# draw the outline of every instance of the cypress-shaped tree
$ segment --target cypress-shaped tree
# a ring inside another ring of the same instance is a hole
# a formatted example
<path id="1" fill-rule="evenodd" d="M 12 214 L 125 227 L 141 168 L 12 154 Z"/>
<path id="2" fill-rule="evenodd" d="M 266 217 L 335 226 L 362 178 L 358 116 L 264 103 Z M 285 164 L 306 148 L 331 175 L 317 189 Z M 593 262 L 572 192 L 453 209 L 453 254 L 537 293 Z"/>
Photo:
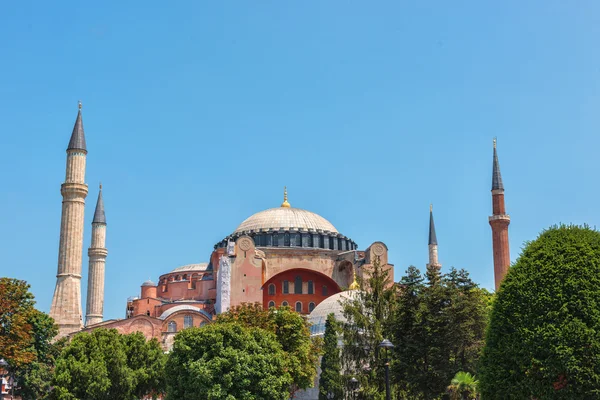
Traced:
<path id="1" fill-rule="evenodd" d="M 333 313 L 327 315 L 324 337 L 324 351 L 321 363 L 321 373 L 319 383 L 319 400 L 327 400 L 328 393 L 332 393 L 335 399 L 341 399 L 343 395 L 343 389 L 341 377 L 340 351 L 338 347 L 338 324 Z"/>

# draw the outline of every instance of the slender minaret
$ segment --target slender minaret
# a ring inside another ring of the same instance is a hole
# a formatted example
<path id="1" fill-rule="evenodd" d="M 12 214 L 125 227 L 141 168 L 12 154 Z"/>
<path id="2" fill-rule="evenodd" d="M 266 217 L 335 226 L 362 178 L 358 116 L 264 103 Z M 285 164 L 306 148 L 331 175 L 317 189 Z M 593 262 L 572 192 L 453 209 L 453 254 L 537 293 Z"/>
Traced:
<path id="1" fill-rule="evenodd" d="M 88 282 L 88 286 L 86 306 L 86 327 L 103 321 L 103 314 L 105 267 L 106 258 L 108 253 L 105 247 L 106 231 L 106 221 L 102 193 L 102 186 L 101 183 L 98 198 L 92 223 L 92 234 L 91 245 L 88 251 L 89 261 Z"/>
<path id="2" fill-rule="evenodd" d="M 429 262 L 427 266 L 428 268 L 432 267 L 439 271 L 441 269 L 441 265 L 438 260 L 438 246 L 435 228 L 432 209 L 432 205 L 430 205 L 430 212 L 429 235 L 428 245 L 429 249 Z"/>
<path id="3" fill-rule="evenodd" d="M 65 181 L 61 186 L 61 192 L 63 199 L 62 208 L 57 276 L 57 280 L 50 311 L 50 315 L 55 321 L 59 328 L 59 338 L 82 329 L 81 284 L 85 199 L 89 189 L 85 183 L 86 157 L 87 153 L 81 113 L 81 103 L 79 103 L 79 110 L 67 150 L 66 176 Z"/>
<path id="4" fill-rule="evenodd" d="M 492 184 L 492 193 L 493 215 L 489 217 L 489 222 L 492 230 L 494 269 L 495 285 L 495 289 L 498 290 L 502 281 L 507 273 L 510 266 L 510 257 L 508 235 L 508 227 L 510 223 L 510 216 L 505 212 L 504 190 L 497 153 L 496 144 L 496 139 L 493 140 L 493 161 Z"/>

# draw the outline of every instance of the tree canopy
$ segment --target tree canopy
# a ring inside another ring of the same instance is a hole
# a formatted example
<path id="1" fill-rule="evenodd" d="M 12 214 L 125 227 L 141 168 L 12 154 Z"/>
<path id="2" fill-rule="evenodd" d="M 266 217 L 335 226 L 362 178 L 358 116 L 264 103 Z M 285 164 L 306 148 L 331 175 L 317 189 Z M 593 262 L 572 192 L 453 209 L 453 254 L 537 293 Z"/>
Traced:
<path id="1" fill-rule="evenodd" d="M 292 382 L 292 378 L 289 372 L 289 361 L 274 333 L 258 328 L 244 326 L 238 323 L 218 323 L 199 328 L 189 328 L 179 332 L 175 338 L 173 349 L 168 359 L 166 372 L 167 380 L 167 400 L 283 400 L 289 398 L 289 387 Z"/>
<path id="2" fill-rule="evenodd" d="M 319 383 L 319 400 L 328 400 L 327 395 L 330 393 L 334 395 L 334 398 L 341 399 L 343 396 L 343 389 L 341 372 L 340 351 L 338 344 L 338 334 L 339 328 L 333 312 L 327 316 L 324 337 L 324 353 L 321 362 L 321 373 Z"/>
<path id="3" fill-rule="evenodd" d="M 155 395 L 162 392 L 165 358 L 159 343 L 154 339 L 147 341 L 142 333 L 138 332 L 124 336 L 114 329 L 109 330 L 100 328 L 89 333 L 85 332 L 75 335 L 57 359 L 53 386 L 52 399 L 63 400 L 83 399 L 90 400 L 135 400 L 147 395 Z"/>
<path id="4" fill-rule="evenodd" d="M 33 341 L 31 320 L 35 312 L 34 305 L 35 304 L 34 297 L 29 291 L 29 286 L 25 281 L 9 278 L 2 277 L 0 280 L 0 358 L 5 359 L 14 369 L 30 363 L 36 359 L 36 355 L 34 350 L 31 345 Z"/>
<path id="5" fill-rule="evenodd" d="M 288 307 L 271 308 L 267 310 L 259 303 L 243 304 L 232 308 L 227 312 L 218 315 L 216 323 L 229 323 L 233 322 L 241 324 L 247 327 L 256 327 L 274 333 L 283 350 L 286 354 L 286 358 L 289 362 L 289 372 L 292 378 L 292 383 L 289 391 L 291 395 L 299 389 L 304 389 L 312 387 L 319 355 L 321 351 L 321 341 L 311 339 L 309 325 L 305 318 Z"/>
<path id="6" fill-rule="evenodd" d="M 558 226 L 542 232 L 536 240 L 527 243 L 521 255 L 509 271 L 498 292 L 493 306 L 479 376 L 482 399 L 528 398 L 549 399 L 584 399 L 600 397 L 600 233 L 585 226 Z"/>

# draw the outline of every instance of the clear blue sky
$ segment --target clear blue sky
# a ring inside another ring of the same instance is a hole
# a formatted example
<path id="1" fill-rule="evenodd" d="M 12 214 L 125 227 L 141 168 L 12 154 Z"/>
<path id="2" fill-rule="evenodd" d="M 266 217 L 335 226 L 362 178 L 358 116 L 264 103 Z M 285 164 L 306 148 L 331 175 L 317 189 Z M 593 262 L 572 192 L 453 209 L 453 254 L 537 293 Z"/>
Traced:
<path id="1" fill-rule="evenodd" d="M 86 224 L 82 289 L 84 303 L 87 284 L 87 253 L 98 182 L 102 180 L 108 224 L 105 318 L 124 317 L 126 297 L 139 294 L 139 284 L 183 264 L 207 261 L 213 246 L 252 213 L 281 204 L 283 186 L 287 184 L 292 205 L 321 214 L 364 249 L 376 239 L 387 243 L 398 279 L 411 263 L 422 269 L 427 261 L 428 204 L 433 202 L 442 268 L 465 267 L 482 287 L 493 288 L 491 233 L 488 222 L 491 206 L 492 137 L 497 136 L 510 225 L 511 258 L 515 261 L 525 240 L 534 239 L 540 230 L 558 222 L 598 225 L 600 188 L 597 183 L 600 118 L 600 3 L 596 1 L 465 2 L 317 1 L 33 2 L 3 2 L 0 6 L 0 133 L 2 188 L 0 192 L 0 275 L 28 280 L 42 310 L 48 311 L 55 283 L 61 207 L 60 184 L 64 181 L 65 151 L 77 112 L 77 100 L 82 99 L 88 150 Z"/>

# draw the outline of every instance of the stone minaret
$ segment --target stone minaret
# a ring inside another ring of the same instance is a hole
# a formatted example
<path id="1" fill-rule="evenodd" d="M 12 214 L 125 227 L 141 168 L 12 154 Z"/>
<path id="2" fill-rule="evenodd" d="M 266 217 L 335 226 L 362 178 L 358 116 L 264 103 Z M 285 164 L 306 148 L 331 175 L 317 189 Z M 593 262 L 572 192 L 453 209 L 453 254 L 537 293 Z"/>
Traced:
<path id="1" fill-rule="evenodd" d="M 505 212 L 504 189 L 498 159 L 496 147 L 496 139 L 494 139 L 493 148 L 492 198 L 493 210 L 493 215 L 489 217 L 489 221 L 492 231 L 494 267 L 495 287 L 498 290 L 502 281 L 507 273 L 510 266 L 510 257 L 508 235 L 508 227 L 510 223 L 510 216 Z"/>
<path id="2" fill-rule="evenodd" d="M 438 272 L 441 268 L 441 265 L 438 260 L 438 246 L 435 228 L 432 209 L 432 205 L 430 205 L 430 212 L 429 235 L 428 245 L 429 249 L 429 262 L 427 266 L 428 268 L 430 267 L 435 268 Z"/>
<path id="3" fill-rule="evenodd" d="M 79 103 L 79 110 L 67 150 L 66 176 L 65 181 L 61 186 L 61 192 L 63 199 L 62 208 L 57 276 L 57 280 L 50 311 L 50 316 L 57 322 L 59 329 L 59 338 L 82 329 L 81 284 L 85 199 L 89 189 L 85 183 L 86 156 L 87 152 L 81 113 L 81 103 Z"/>
<path id="4" fill-rule="evenodd" d="M 92 234 L 91 245 L 88 251 L 89 261 L 88 282 L 88 286 L 86 306 L 86 327 L 97 323 L 102 322 L 103 316 L 104 289 L 105 273 L 105 266 L 107 251 L 105 247 L 106 231 L 106 221 L 102 193 L 102 186 L 101 183 L 98 198 L 92 223 Z"/>

